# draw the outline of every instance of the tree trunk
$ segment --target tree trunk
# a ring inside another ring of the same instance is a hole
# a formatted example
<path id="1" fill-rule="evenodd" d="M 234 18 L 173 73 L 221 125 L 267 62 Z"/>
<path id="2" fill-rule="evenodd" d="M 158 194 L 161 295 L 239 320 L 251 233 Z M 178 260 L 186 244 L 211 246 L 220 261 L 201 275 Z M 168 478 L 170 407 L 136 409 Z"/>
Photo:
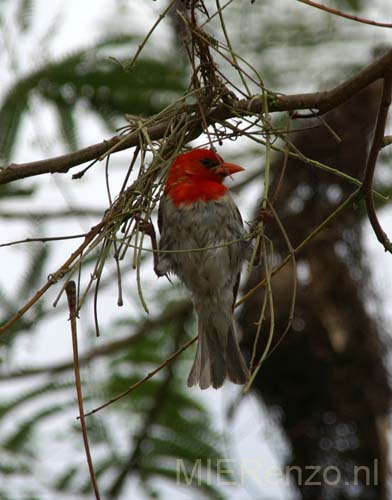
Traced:
<path id="1" fill-rule="evenodd" d="M 264 399 L 270 409 L 280 408 L 282 426 L 291 447 L 290 465 L 299 466 L 292 473 L 292 479 L 304 499 L 387 499 L 385 490 L 387 467 L 386 438 L 384 422 L 388 411 L 391 393 L 384 361 L 384 351 L 377 322 L 370 314 L 367 306 L 372 293 L 369 284 L 369 273 L 364 262 L 361 235 L 361 226 L 365 213 L 362 204 L 356 207 L 350 207 L 318 235 L 298 256 L 298 285 L 295 316 L 291 329 L 262 367 L 252 389 Z M 303 154 L 358 178 L 362 177 L 378 107 L 381 85 L 377 82 L 323 118 L 341 139 L 340 144 L 318 118 L 308 120 L 305 125 L 318 128 L 296 133 L 291 139 Z M 297 245 L 354 190 L 354 185 L 290 157 L 275 207 L 293 246 Z M 292 268 L 287 266 L 272 279 L 276 325 L 274 343 L 287 326 L 292 295 Z M 264 291 L 260 292 L 244 304 L 240 320 L 243 331 L 243 347 L 251 354 Z M 275 258 L 286 255 L 288 250 L 277 224 L 273 222 L 268 225 L 266 231 L 273 244 Z M 269 319 L 267 314 L 258 347 L 258 356 L 262 353 L 268 335 Z M 247 287 L 252 287 L 262 276 L 262 271 L 253 272 Z M 279 171 L 284 160 L 281 155 L 274 160 L 272 171 Z"/>

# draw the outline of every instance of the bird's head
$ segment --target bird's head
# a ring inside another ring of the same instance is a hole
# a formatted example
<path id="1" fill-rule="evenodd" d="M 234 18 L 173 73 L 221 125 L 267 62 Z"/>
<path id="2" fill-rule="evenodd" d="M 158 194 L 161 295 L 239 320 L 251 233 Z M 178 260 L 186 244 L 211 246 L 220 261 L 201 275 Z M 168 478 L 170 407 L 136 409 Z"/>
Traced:
<path id="1" fill-rule="evenodd" d="M 189 204 L 199 200 L 207 201 L 211 199 L 216 199 L 223 195 L 227 189 L 223 184 L 224 178 L 244 170 L 244 168 L 235 164 L 226 162 L 214 151 L 207 149 L 198 148 L 177 156 L 171 166 L 165 186 L 165 194 L 170 193 L 171 197 L 176 204 L 184 203 Z"/>
<path id="2" fill-rule="evenodd" d="M 222 183 L 225 177 L 230 176 L 236 173 L 244 170 L 244 168 L 233 163 L 225 162 L 214 150 L 198 148 L 177 156 L 170 168 L 168 182 L 177 182 L 187 177 L 197 177 L 203 179 Z"/>

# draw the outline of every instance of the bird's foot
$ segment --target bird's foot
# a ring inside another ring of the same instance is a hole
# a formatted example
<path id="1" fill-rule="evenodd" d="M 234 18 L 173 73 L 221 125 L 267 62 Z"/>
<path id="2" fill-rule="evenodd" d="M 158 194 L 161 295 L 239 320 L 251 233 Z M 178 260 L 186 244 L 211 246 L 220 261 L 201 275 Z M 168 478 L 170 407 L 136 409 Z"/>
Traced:
<path id="1" fill-rule="evenodd" d="M 152 239 L 156 240 L 156 236 L 155 229 L 151 221 L 147 220 L 140 216 L 136 214 L 133 219 L 140 225 L 138 225 L 138 229 L 146 234 Z"/>
<path id="2" fill-rule="evenodd" d="M 270 223 L 274 218 L 273 212 L 270 209 L 266 208 L 259 208 L 255 218 L 255 222 L 262 222 L 266 224 Z"/>
<path id="3" fill-rule="evenodd" d="M 153 259 L 154 271 L 157 277 L 161 277 L 162 273 L 160 272 L 158 267 L 159 261 L 159 252 L 157 242 L 156 234 L 154 226 L 151 221 L 149 221 L 140 216 L 136 214 L 134 217 L 135 220 L 138 224 L 138 229 L 143 232 L 151 238 L 151 244 L 153 252 Z"/>

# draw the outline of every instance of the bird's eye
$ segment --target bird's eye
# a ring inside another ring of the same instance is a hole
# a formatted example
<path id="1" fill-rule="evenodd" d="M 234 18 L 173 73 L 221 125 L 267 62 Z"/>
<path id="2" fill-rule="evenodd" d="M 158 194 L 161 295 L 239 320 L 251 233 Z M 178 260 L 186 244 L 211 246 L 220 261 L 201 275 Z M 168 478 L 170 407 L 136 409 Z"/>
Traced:
<path id="1" fill-rule="evenodd" d="M 217 160 L 216 160 L 208 158 L 205 158 L 200 160 L 202 164 L 208 168 L 213 168 L 219 165 L 221 163 Z"/>

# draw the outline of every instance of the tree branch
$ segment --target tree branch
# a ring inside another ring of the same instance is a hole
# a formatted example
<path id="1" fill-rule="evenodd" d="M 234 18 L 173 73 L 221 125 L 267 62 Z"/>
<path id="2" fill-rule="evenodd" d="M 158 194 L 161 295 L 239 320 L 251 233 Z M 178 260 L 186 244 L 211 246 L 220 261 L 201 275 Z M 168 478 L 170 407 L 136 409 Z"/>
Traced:
<path id="1" fill-rule="evenodd" d="M 361 23 L 379 27 L 392 28 L 392 23 L 379 22 L 360 17 L 354 15 L 348 14 L 339 10 L 317 3 L 311 0 L 297 0 L 300 2 L 316 8 L 337 16 Z"/>
<path id="2" fill-rule="evenodd" d="M 33 297 L 18 310 L 10 319 L 0 326 L 0 335 L 4 334 L 7 330 L 10 327 L 14 324 L 47 292 L 47 290 L 67 273 L 71 265 L 75 260 L 88 246 L 100 232 L 102 229 L 112 216 L 109 214 L 103 218 L 101 222 L 91 228 L 91 229 L 87 234 L 82 244 L 72 253 L 58 270 L 53 274 L 49 276 L 45 284 L 35 293 Z"/>
<path id="3" fill-rule="evenodd" d="M 90 208 L 76 207 L 69 210 L 66 209 L 62 210 L 40 211 L 35 211 L 29 210 L 28 212 L 20 210 L 6 210 L 0 211 L 0 218 L 2 219 L 11 220 L 20 219 L 28 221 L 33 220 L 47 220 L 80 217 L 102 217 L 106 209 L 107 208 L 98 209 Z"/>
<path id="4" fill-rule="evenodd" d="M 78 350 L 77 330 L 76 293 L 76 285 L 74 281 L 67 282 L 66 291 L 69 309 L 72 340 L 75 382 L 81 427 L 81 428 L 85 451 L 86 458 L 94 493 L 96 500 L 101 500 L 100 494 L 91 454 L 86 423 L 85 421 L 82 389 Z"/>
<path id="5" fill-rule="evenodd" d="M 290 111 L 312 109 L 317 114 L 321 115 L 341 104 L 374 81 L 387 75 L 392 64 L 392 48 L 381 57 L 348 80 L 330 90 L 320 92 L 289 95 L 281 95 L 269 94 L 268 111 L 273 112 Z M 95 144 L 72 153 L 34 162 L 19 164 L 12 164 L 0 168 L 0 184 L 47 173 L 66 173 L 72 168 L 87 162 L 99 159 L 109 151 L 112 153 L 137 146 L 140 140 L 140 134 L 138 130 L 127 135 L 115 136 L 108 140 Z M 207 123 L 211 124 L 235 117 L 261 113 L 263 109 L 263 96 L 255 96 L 250 99 L 242 99 L 229 106 L 225 104 L 221 104 L 211 109 L 206 116 Z M 162 139 L 167 131 L 169 122 L 166 120 L 147 128 L 148 135 L 152 141 Z M 190 126 L 193 132 L 192 139 L 194 138 L 194 119 Z"/>
<path id="6" fill-rule="evenodd" d="M 373 181 L 376 164 L 379 153 L 384 144 L 384 136 L 388 113 L 391 102 L 392 92 L 392 74 L 390 69 L 389 76 L 385 77 L 384 81 L 383 88 L 372 145 L 369 154 L 361 188 L 364 194 L 368 216 L 371 225 L 377 238 L 384 247 L 386 251 L 392 252 L 392 244 L 385 232 L 383 230 L 377 216 L 374 204 L 373 193 Z"/>
<path id="7" fill-rule="evenodd" d="M 135 146 L 139 144 L 139 133 L 132 133 L 127 136 L 120 135 L 71 153 L 43 160 L 20 164 L 11 164 L 4 167 L 0 167 L 0 185 L 17 180 L 47 173 L 64 173 L 68 172 L 70 168 L 98 159 L 110 150 L 121 151 Z M 166 130 L 167 124 L 166 122 L 162 124 L 155 125 L 149 128 L 149 134 L 152 140 L 156 140 L 162 138 Z"/>

